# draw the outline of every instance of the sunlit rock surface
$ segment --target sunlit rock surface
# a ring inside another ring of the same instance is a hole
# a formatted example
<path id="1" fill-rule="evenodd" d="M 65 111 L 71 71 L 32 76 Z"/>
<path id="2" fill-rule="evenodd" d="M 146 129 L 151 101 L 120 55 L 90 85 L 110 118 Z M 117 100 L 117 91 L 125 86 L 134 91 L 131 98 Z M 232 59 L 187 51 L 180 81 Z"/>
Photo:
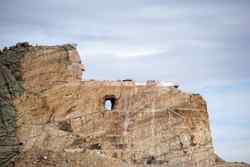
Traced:
<path id="1" fill-rule="evenodd" d="M 73 45 L 53 46 L 31 46 L 27 43 L 20 43 L 13 47 L 4 49 L 0 54 L 0 134 L 0 166 L 33 167 L 39 166 L 44 167 L 83 167 L 145 167 L 149 166 L 164 167 L 210 167 L 215 166 L 220 167 L 233 166 L 244 167 L 249 165 L 242 163 L 226 163 L 214 154 L 206 103 L 200 95 L 186 93 L 179 90 L 177 85 L 171 84 L 163 84 L 153 81 L 149 81 L 145 84 L 136 84 L 133 80 L 115 81 L 109 81 L 81 80 L 84 69 L 78 53 Z"/>

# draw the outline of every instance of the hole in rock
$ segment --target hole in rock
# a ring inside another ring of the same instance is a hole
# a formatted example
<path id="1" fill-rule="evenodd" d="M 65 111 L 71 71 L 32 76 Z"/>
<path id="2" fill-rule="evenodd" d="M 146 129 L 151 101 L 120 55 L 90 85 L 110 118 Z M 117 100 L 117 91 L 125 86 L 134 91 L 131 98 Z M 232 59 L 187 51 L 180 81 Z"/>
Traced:
<path id="1" fill-rule="evenodd" d="M 104 101 L 104 108 L 106 111 L 110 111 L 113 110 L 116 104 L 116 100 L 115 96 L 111 95 L 107 95 L 109 96 L 105 96 Z"/>

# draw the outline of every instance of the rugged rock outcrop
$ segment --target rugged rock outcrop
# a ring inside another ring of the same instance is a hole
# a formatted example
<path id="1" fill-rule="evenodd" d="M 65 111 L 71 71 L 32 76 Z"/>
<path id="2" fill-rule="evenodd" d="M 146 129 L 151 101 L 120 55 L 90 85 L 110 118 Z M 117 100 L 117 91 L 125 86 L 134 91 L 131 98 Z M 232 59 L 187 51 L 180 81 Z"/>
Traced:
<path id="1" fill-rule="evenodd" d="M 14 98 L 21 95 L 23 91 L 20 82 L 20 75 L 19 71 L 20 67 L 20 64 L 15 62 L 20 57 L 24 54 L 21 50 L 18 50 L 19 53 L 16 53 L 17 57 L 12 57 L 8 54 L 12 51 L 5 49 L 4 53 L 0 52 L 0 166 L 4 166 L 9 165 L 9 166 L 14 165 L 15 158 L 19 152 L 19 147 L 16 138 L 16 110 L 14 104 Z"/>
<path id="2" fill-rule="evenodd" d="M 215 155 L 210 130 L 206 103 L 200 95 L 182 92 L 175 86 L 163 86 L 157 82 L 149 82 L 144 85 L 138 85 L 134 82 L 129 80 L 119 81 L 95 81 L 81 80 L 82 73 L 84 67 L 76 50 L 72 45 L 54 46 L 31 46 L 26 43 L 20 43 L 15 46 L 1 52 L 0 59 L 0 106 L 0 162 L 1 166 L 13 165 L 17 167 L 54 166 L 78 167 L 82 166 L 89 167 L 95 166 L 100 167 L 144 167 L 148 166 L 169 167 L 177 167 L 248 166 L 247 164 L 237 163 L 226 163 Z"/>

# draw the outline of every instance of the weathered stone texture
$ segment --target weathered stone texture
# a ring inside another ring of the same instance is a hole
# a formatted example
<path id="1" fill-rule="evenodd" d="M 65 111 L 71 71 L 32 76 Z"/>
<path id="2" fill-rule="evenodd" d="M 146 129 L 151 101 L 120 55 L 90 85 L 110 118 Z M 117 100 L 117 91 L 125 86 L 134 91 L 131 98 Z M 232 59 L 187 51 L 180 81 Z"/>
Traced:
<path id="1" fill-rule="evenodd" d="M 91 167 L 95 166 L 100 167 L 144 167 L 148 166 L 171 167 L 181 167 L 244 166 L 248 164 L 228 164 L 218 158 L 214 153 L 206 103 L 200 95 L 185 93 L 172 86 L 166 87 L 156 84 L 137 85 L 132 81 L 81 81 L 81 76 L 84 68 L 80 63 L 80 58 L 75 48 L 70 45 L 56 46 L 52 47 L 44 46 L 32 47 L 26 44 L 20 44 L 13 48 L 5 50 L 2 54 L 0 60 L 5 64 L 1 70 L 0 77 L 6 77 L 1 80 L 1 103 L 1 113 L 0 117 L 4 125 L 10 120 L 7 128 L 0 126 L 1 135 L 10 131 L 12 136 L 4 140 L 10 142 L 11 148 L 5 151 L 0 151 L 0 162 L 7 162 L 9 157 L 16 157 L 18 143 L 20 152 L 17 156 L 15 166 L 19 167 L 52 166 L 78 167 L 82 166 Z M 113 102 L 112 111 L 105 110 L 104 104 L 107 99 Z M 19 95 L 11 95 L 19 91 Z M 13 66 L 11 62 L 15 62 Z"/>
<path id="2" fill-rule="evenodd" d="M 21 94 L 22 90 L 22 89 L 18 83 L 10 70 L 4 65 L 0 63 L 0 166 L 5 166 L 13 164 L 13 162 L 18 152 L 18 145 L 16 139 L 16 110 L 14 105 L 13 104 L 13 100 L 16 95 Z"/>

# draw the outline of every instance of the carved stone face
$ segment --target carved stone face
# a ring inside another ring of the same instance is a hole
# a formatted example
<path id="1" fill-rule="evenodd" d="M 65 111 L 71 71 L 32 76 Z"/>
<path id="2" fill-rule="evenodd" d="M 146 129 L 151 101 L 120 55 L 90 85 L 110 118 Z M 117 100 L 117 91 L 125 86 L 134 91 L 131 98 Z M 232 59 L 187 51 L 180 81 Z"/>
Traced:
<path id="1" fill-rule="evenodd" d="M 81 60 L 79 55 L 77 51 L 73 50 L 74 51 L 69 51 L 69 56 L 68 54 L 69 60 L 72 63 L 71 66 L 70 65 L 74 78 L 79 79 L 83 78 L 82 77 L 82 72 L 85 71 L 85 68 L 83 64 L 81 64 Z"/>

